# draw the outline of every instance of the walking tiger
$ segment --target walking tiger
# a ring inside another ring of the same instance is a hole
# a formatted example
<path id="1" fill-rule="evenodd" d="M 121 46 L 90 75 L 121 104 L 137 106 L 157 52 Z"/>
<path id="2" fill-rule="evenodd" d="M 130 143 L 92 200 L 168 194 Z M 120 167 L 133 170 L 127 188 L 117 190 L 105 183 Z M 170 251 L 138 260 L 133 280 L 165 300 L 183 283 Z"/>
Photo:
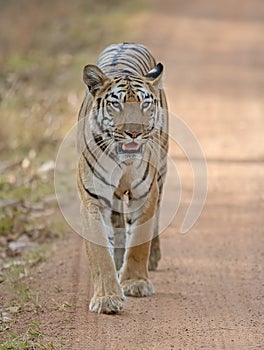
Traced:
<path id="1" fill-rule="evenodd" d="M 156 64 L 155 60 L 146 47 L 139 44 L 124 43 L 109 45 L 101 54 L 96 65 L 88 65 L 84 67 L 83 78 L 86 88 L 86 94 L 79 113 L 78 140 L 80 155 L 78 166 L 77 181 L 81 202 L 81 211 L 86 248 L 95 292 L 88 307 L 92 312 L 112 314 L 122 311 L 125 296 L 145 297 L 153 294 L 153 287 L 147 271 L 156 269 L 160 256 L 158 228 L 160 202 L 167 166 L 168 136 L 168 116 L 166 99 L 162 83 L 163 67 L 161 63 Z"/>

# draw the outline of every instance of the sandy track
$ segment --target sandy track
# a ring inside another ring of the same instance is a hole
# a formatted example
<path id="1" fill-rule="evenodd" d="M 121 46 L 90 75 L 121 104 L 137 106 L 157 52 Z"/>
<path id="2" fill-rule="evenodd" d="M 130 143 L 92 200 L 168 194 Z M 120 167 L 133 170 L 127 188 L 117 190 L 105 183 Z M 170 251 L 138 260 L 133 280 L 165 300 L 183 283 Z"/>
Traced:
<path id="1" fill-rule="evenodd" d="M 263 325 L 263 262 L 264 258 L 263 181 L 264 176 L 263 125 L 264 90 L 263 69 L 263 30 L 264 8 L 261 1 L 222 1 L 217 3 L 208 1 L 173 1 L 165 0 L 155 5 L 155 10 L 146 24 L 147 30 L 142 40 L 166 66 L 166 83 L 171 111 L 183 118 L 192 129 L 202 145 L 208 161 L 209 185 L 208 199 L 202 216 L 192 230 L 184 236 L 179 233 L 179 228 L 184 211 L 191 197 L 192 181 L 190 168 L 179 149 L 171 148 L 171 155 L 176 161 L 183 186 L 183 197 L 179 215 L 162 235 L 163 257 L 158 270 L 151 274 L 156 293 L 153 297 L 141 299 L 128 298 L 123 314 L 115 316 L 97 315 L 88 312 L 88 303 L 92 290 L 88 267 L 81 239 L 73 234 L 60 250 L 43 268 L 37 279 L 31 282 L 40 293 L 40 302 L 43 308 L 41 318 L 47 327 L 45 337 L 51 339 L 60 339 L 64 342 L 63 349 L 81 350 L 94 349 L 209 349 L 264 349 Z M 60 305 L 66 301 L 73 304 L 73 308 L 64 311 L 54 308 L 54 303 Z"/>

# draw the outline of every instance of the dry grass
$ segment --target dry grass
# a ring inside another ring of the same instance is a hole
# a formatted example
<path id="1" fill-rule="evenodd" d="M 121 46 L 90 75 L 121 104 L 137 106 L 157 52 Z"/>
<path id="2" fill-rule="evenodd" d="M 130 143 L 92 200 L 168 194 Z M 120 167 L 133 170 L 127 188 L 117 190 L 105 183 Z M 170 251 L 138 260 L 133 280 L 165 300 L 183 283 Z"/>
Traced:
<path id="1" fill-rule="evenodd" d="M 109 43 L 132 39 L 133 33 L 128 33 L 128 28 L 126 24 L 131 16 L 135 15 L 137 4 L 119 0 L 109 1 L 105 0 L 97 1 L 88 0 L 64 1 L 60 0 L 50 1 L 22 0 L 18 2 L 0 0 L 0 25 L 1 37 L 0 41 L 1 49 L 0 64 L 2 68 L 0 72 L 0 120 L 2 126 L 0 130 L 0 151 L 14 150 L 26 152 L 33 148 L 41 151 L 44 146 L 55 146 L 75 120 L 82 93 L 81 73 L 82 66 L 90 62 L 94 62 L 99 51 Z M 1 158 L 6 157 L 2 151 Z"/>
<path id="2" fill-rule="evenodd" d="M 29 218 L 32 211 L 30 203 L 40 202 L 54 193 L 52 169 L 44 174 L 39 172 L 41 164 L 55 160 L 58 147 L 65 134 L 75 122 L 84 90 L 82 79 L 82 68 L 85 64 L 95 62 L 99 52 L 109 43 L 133 40 L 133 31 L 131 31 L 131 21 L 138 13 L 140 1 L 132 3 L 128 0 L 101 0 L 96 2 L 92 0 L 78 0 L 74 1 L 52 0 L 41 1 L 33 0 L 10 1 L 0 0 L 0 106 L 0 237 L 7 237 L 7 242 L 18 239 L 21 234 L 28 234 L 28 227 L 34 228 L 34 223 Z M 43 218 L 42 225 L 48 226 L 50 219 Z M 1 246 L 5 240 L 0 243 L 0 262 L 1 260 Z M 45 203 L 42 209 L 45 217 Z"/>
<path id="3" fill-rule="evenodd" d="M 11 281 L 4 266 L 15 258 L 24 261 L 29 271 L 32 266 L 24 253 L 15 251 L 10 255 L 10 243 L 26 240 L 37 245 L 36 255 L 43 248 L 45 253 L 45 244 L 56 237 L 61 237 L 65 229 L 64 220 L 58 213 L 54 199 L 53 171 L 39 172 L 40 166 L 44 163 L 55 160 L 58 147 L 65 134 L 77 119 L 78 110 L 83 96 L 84 88 L 82 81 L 82 67 L 86 64 L 95 62 L 99 52 L 109 43 L 134 40 L 134 33 L 131 29 L 131 20 L 136 17 L 143 2 L 124 0 L 77 0 L 73 1 L 53 0 L 0 0 L 0 135 L 0 287 L 5 296 L 0 305 L 0 335 L 5 341 L 0 349 L 52 349 L 54 345 L 42 342 L 39 326 L 36 334 L 32 331 L 32 324 L 23 332 L 17 324 L 4 321 L 2 311 L 8 309 L 12 300 L 11 307 L 19 305 L 19 312 L 24 311 L 20 304 L 24 296 L 27 303 L 31 303 L 31 296 L 28 292 L 27 276 L 23 276 L 23 281 L 13 272 Z"/>
<path id="4" fill-rule="evenodd" d="M 129 0 L 102 0 L 98 1 L 88 0 L 65 1 L 61 0 L 32 0 L 10 1 L 0 0 L 0 118 L 0 237 L 7 237 L 7 241 L 18 239 L 21 234 L 28 233 L 28 226 L 35 226 L 29 218 L 31 210 L 23 210 L 25 206 L 30 208 L 30 202 L 39 202 L 54 194 L 52 169 L 44 174 L 38 171 L 43 163 L 54 161 L 58 147 L 65 134 L 76 121 L 78 111 L 84 91 L 82 80 L 82 68 L 85 64 L 95 62 L 98 54 L 108 43 L 133 40 L 130 21 L 138 14 L 139 1 L 132 4 Z M 41 226 L 48 226 L 50 219 L 45 219 Z M 0 262 L 1 260 L 1 248 L 4 241 L 0 243 Z M 47 229 L 48 236 L 53 236 Z M 10 205 L 10 199 L 15 205 Z M 20 232 L 16 231 L 20 226 Z"/>

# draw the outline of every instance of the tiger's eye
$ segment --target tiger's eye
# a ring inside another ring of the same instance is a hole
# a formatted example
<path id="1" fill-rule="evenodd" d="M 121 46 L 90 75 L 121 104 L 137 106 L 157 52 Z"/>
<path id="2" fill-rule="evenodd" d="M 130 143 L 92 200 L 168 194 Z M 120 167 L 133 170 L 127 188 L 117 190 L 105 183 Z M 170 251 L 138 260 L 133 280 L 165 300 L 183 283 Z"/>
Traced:
<path id="1" fill-rule="evenodd" d="M 151 102 L 149 101 L 145 101 L 143 102 L 141 107 L 143 108 L 141 109 L 146 109 L 150 106 Z"/>
<path id="2" fill-rule="evenodd" d="M 117 109 L 121 110 L 121 104 L 117 101 L 113 101 L 111 102 L 112 108 L 113 106 L 116 110 Z"/>

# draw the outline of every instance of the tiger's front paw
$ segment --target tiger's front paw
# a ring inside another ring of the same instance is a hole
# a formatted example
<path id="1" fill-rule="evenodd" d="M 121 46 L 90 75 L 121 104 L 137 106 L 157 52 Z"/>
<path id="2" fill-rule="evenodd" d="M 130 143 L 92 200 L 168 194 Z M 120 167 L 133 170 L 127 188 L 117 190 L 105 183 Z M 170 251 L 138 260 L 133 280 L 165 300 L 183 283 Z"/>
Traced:
<path id="1" fill-rule="evenodd" d="M 127 280 L 123 281 L 121 285 L 124 293 L 126 296 L 143 297 L 152 295 L 154 292 L 153 286 L 151 282 L 147 280 L 141 279 L 129 279 L 131 280 Z"/>
<path id="2" fill-rule="evenodd" d="M 112 295 L 108 295 L 106 296 L 94 296 L 91 300 L 89 307 L 90 311 L 98 313 L 113 314 L 119 313 L 123 308 L 123 306 L 125 298 L 124 296 Z"/>

